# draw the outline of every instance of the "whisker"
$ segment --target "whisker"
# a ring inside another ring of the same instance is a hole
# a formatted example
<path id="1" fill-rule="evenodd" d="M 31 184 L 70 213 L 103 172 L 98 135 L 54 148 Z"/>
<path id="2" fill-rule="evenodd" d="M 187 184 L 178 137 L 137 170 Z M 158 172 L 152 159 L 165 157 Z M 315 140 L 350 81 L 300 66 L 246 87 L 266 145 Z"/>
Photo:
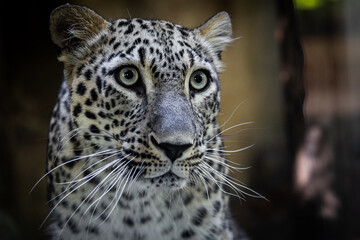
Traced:
<path id="1" fill-rule="evenodd" d="M 91 156 L 89 155 L 87 156 L 86 156 L 79 158 L 72 159 L 61 164 L 55 167 L 50 170 L 38 180 L 35 184 L 31 189 L 28 194 L 32 194 L 31 193 L 38 184 L 46 177 L 52 172 L 57 169 L 63 166 L 72 162 L 74 162 L 86 157 L 87 157 Z M 109 150 L 106 150 L 103 152 L 107 151 L 111 151 Z"/>
<path id="2" fill-rule="evenodd" d="M 235 153 L 243 151 L 250 148 L 254 146 L 256 144 L 252 144 L 246 147 L 234 150 L 227 150 L 217 149 L 218 152 L 229 153 Z M 213 149 L 208 149 L 208 148 L 205 150 L 209 150 L 213 151 Z"/>
<path id="3" fill-rule="evenodd" d="M 236 197 L 240 199 L 245 200 L 244 198 L 239 195 L 240 193 L 234 189 L 235 194 L 232 193 L 225 190 L 221 185 L 224 185 L 224 183 L 217 180 L 205 169 L 201 166 L 199 166 L 199 170 L 207 177 L 213 181 L 219 188 L 222 192 L 228 195 Z M 219 184 L 220 183 L 222 184 Z"/>
<path id="4" fill-rule="evenodd" d="M 222 165 L 228 168 L 236 170 L 245 170 L 250 168 L 248 167 L 241 167 L 243 168 L 237 167 L 231 166 L 231 165 L 217 159 L 209 157 L 210 156 L 205 156 L 203 157 L 211 161 Z"/>
<path id="5" fill-rule="evenodd" d="M 85 181 L 81 184 L 73 189 L 63 197 L 59 200 L 51 210 L 42 223 L 40 227 L 40 228 L 44 225 L 46 221 L 50 216 L 59 204 L 67 197 L 72 193 L 88 182 L 92 180 L 95 176 L 92 177 Z M 113 161 L 98 169 L 100 173 L 101 172 L 103 171 L 107 168 L 112 165 L 114 161 Z"/>
<path id="6" fill-rule="evenodd" d="M 115 151 L 108 154 L 114 153 L 113 154 L 106 157 L 97 161 L 86 168 L 80 172 L 74 177 L 72 181 L 65 182 L 59 183 L 55 183 L 57 184 L 64 185 L 74 183 L 81 181 L 86 178 L 86 177 L 79 179 L 76 178 L 78 177 L 85 172 L 94 166 L 97 165 L 102 162 L 108 159 L 117 155 L 120 151 Z M 130 155 L 130 153 L 122 158 L 123 159 Z M 79 168 L 82 169 L 86 163 L 85 163 Z M 121 161 L 120 159 L 119 161 Z"/>
<path id="7" fill-rule="evenodd" d="M 111 172 L 100 182 L 97 187 L 92 190 L 88 195 L 79 205 L 69 217 L 65 223 L 59 235 L 61 236 L 62 233 L 65 228 L 65 227 L 71 219 L 76 213 L 80 208 L 88 199 L 90 200 L 95 193 L 101 188 L 100 184 L 101 186 L 111 174 L 113 172 Z M 118 159 L 115 160 L 110 163 L 112 166 Z M 116 171 L 116 169 L 112 170 L 115 171 Z M 96 177 L 98 175 L 97 173 Z"/>
<path id="8" fill-rule="evenodd" d="M 112 185 L 107 188 L 108 190 L 104 192 L 104 194 L 99 197 L 95 202 L 102 199 L 116 184 L 123 175 L 124 175 L 123 170 L 126 169 L 127 165 L 136 157 L 131 158 L 129 161 L 122 165 L 118 165 L 121 166 L 121 169 L 119 169 L 113 173 L 118 174 L 112 178 L 114 178 L 113 185 Z M 93 221 L 94 221 L 100 217 L 103 213 L 107 211 L 107 210 L 111 205 L 114 200 L 114 197 L 111 202 L 108 205 L 103 211 L 103 212 L 98 215 Z M 120 174 L 119 174 L 115 172 L 120 172 Z M 116 196 L 116 193 L 115 194 Z M 100 201 L 99 202 L 100 204 Z"/>
<path id="9" fill-rule="evenodd" d="M 209 202 L 212 207 L 213 208 L 214 208 L 212 203 L 210 199 L 210 196 L 209 191 L 207 186 L 208 184 L 207 182 L 198 169 L 194 169 L 194 172 L 198 174 L 194 175 L 197 177 L 195 178 L 199 178 L 203 185 L 204 185 L 207 196 Z"/>
<path id="10" fill-rule="evenodd" d="M 209 156 L 214 157 L 221 161 L 222 159 L 222 162 L 226 162 L 230 163 L 234 165 L 242 166 L 243 165 L 234 161 L 232 161 L 226 158 L 219 156 L 219 155 L 207 152 L 205 156 Z M 243 167 L 243 170 L 246 170 L 252 168 L 250 167 Z M 232 154 L 227 154 L 230 155 Z"/>
<path id="11" fill-rule="evenodd" d="M 221 128 L 227 124 L 231 119 L 235 113 L 242 104 L 246 102 L 246 100 L 245 100 L 241 102 L 237 105 L 228 118 L 224 123 L 216 128 L 217 129 Z"/>
<path id="12" fill-rule="evenodd" d="M 99 225 L 100 226 L 105 223 L 110 216 L 113 211 L 115 208 L 117 204 L 117 203 L 121 197 L 127 184 L 129 180 L 130 175 L 131 175 L 133 170 L 135 169 L 133 168 L 132 167 L 126 175 L 126 178 L 120 193 L 119 194 L 117 198 L 117 200 L 114 205 L 112 209 L 110 211 L 107 216 Z M 116 194 L 115 195 L 116 197 Z"/>
<path id="13" fill-rule="evenodd" d="M 236 189 L 239 192 L 248 196 L 256 198 L 261 198 L 267 200 L 267 199 L 255 191 L 247 187 L 240 183 L 237 179 L 230 176 L 228 176 L 218 171 L 206 163 L 204 161 L 203 163 L 209 171 L 213 172 L 213 173 L 224 181 L 223 183 L 227 183 L 232 189 Z M 237 186 L 238 186 L 247 190 L 253 193 L 253 194 L 243 191 L 236 187 Z"/>
<path id="14" fill-rule="evenodd" d="M 217 134 L 206 141 L 207 142 L 208 142 L 221 135 L 221 134 L 230 130 L 237 127 L 246 125 L 255 123 L 253 122 L 245 122 L 243 123 L 237 124 L 226 129 L 222 131 L 221 131 Z"/>
<path id="15" fill-rule="evenodd" d="M 118 154 L 116 152 L 115 154 L 108 156 L 107 157 L 100 160 L 91 165 L 87 168 L 81 172 L 71 180 L 75 183 L 69 185 L 65 190 L 47 202 L 49 203 L 53 201 L 57 198 L 64 194 L 66 191 L 72 187 L 76 187 L 75 186 L 79 181 L 76 180 L 77 177 L 81 175 L 81 174 L 85 172 L 92 167 Z M 97 169 L 95 171 L 81 179 L 81 180 L 85 180 L 91 177 L 94 178 L 97 174 L 100 169 L 101 171 L 101 168 Z"/>

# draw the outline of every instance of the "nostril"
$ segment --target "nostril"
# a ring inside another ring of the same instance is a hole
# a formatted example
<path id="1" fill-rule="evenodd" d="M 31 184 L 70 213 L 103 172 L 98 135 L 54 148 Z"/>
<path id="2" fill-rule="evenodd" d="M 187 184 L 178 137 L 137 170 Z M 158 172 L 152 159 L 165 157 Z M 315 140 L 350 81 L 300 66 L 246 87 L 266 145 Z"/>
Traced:
<path id="1" fill-rule="evenodd" d="M 157 147 L 163 150 L 167 156 L 172 162 L 181 157 L 184 151 L 191 147 L 193 145 L 191 144 L 174 144 L 163 142 L 165 143 L 158 143 L 158 141 L 152 136 L 151 135 L 150 139 L 153 144 Z"/>
<path id="2" fill-rule="evenodd" d="M 169 158 L 172 162 L 181 157 L 184 151 L 192 146 L 192 144 L 174 145 L 175 144 L 165 143 L 160 143 L 158 146 L 165 151 L 165 153 Z"/>

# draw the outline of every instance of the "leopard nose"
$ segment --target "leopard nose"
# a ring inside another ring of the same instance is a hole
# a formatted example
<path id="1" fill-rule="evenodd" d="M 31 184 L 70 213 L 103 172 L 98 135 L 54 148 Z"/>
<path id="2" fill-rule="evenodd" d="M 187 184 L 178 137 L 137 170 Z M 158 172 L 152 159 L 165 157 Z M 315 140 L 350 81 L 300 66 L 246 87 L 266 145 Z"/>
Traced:
<path id="1" fill-rule="evenodd" d="M 157 143 L 159 142 L 152 136 L 151 137 L 151 141 L 155 146 L 164 151 L 167 157 L 173 162 L 182 156 L 183 152 L 192 146 L 192 144 L 174 144 L 165 142 L 161 143 Z"/>

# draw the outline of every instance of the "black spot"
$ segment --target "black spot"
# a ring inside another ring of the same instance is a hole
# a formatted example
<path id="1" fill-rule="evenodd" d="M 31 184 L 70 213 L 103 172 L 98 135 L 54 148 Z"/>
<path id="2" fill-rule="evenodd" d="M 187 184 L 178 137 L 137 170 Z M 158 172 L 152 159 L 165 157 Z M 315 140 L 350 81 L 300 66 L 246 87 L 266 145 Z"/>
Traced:
<path id="1" fill-rule="evenodd" d="M 214 209 L 213 211 L 213 215 L 215 215 L 220 211 L 221 205 L 220 201 L 216 201 L 213 205 Z"/>
<path id="2" fill-rule="evenodd" d="M 99 92 L 101 92 L 102 86 L 102 82 L 100 77 L 98 76 L 97 75 L 96 84 Z"/>
<path id="3" fill-rule="evenodd" d="M 89 227 L 89 232 L 93 234 L 98 235 L 99 233 L 98 229 L 94 227 Z"/>
<path id="4" fill-rule="evenodd" d="M 114 44 L 113 49 L 114 50 L 115 50 L 119 47 L 120 43 L 121 42 L 118 42 Z"/>
<path id="5" fill-rule="evenodd" d="M 137 45 L 141 43 L 141 38 L 137 38 L 134 42 L 133 45 Z"/>
<path id="6" fill-rule="evenodd" d="M 92 105 L 92 101 L 89 99 L 88 98 L 85 102 L 85 105 L 90 106 Z"/>
<path id="7" fill-rule="evenodd" d="M 147 192 L 144 190 L 140 192 L 139 195 L 140 198 L 143 198 L 147 196 Z"/>
<path id="8" fill-rule="evenodd" d="M 127 201 L 132 201 L 134 198 L 135 197 L 131 194 L 127 193 L 123 193 L 122 198 Z"/>
<path id="9" fill-rule="evenodd" d="M 96 115 L 93 113 L 89 111 L 86 111 L 85 114 L 86 117 L 90 119 L 96 119 Z"/>
<path id="10" fill-rule="evenodd" d="M 89 68 L 84 74 L 84 75 L 87 80 L 90 80 L 92 76 L 92 72 Z"/>
<path id="11" fill-rule="evenodd" d="M 172 29 L 170 30 L 174 29 L 174 26 L 172 24 L 168 23 L 166 24 L 167 28 Z"/>
<path id="12" fill-rule="evenodd" d="M 188 205 L 193 199 L 194 198 L 193 194 L 189 194 L 183 199 L 185 200 L 183 200 L 185 205 Z"/>
<path id="13" fill-rule="evenodd" d="M 98 127 L 94 125 L 92 125 L 90 126 L 90 130 L 92 133 L 96 133 L 96 134 L 100 133 L 100 131 Z"/>
<path id="14" fill-rule="evenodd" d="M 102 118 L 106 118 L 106 114 L 105 113 L 101 111 L 101 112 L 98 113 L 98 115 Z"/>
<path id="15" fill-rule="evenodd" d="M 128 54 L 129 54 L 134 50 L 135 46 L 134 45 L 129 48 L 128 49 L 126 52 Z"/>
<path id="16" fill-rule="evenodd" d="M 95 89 L 92 89 L 90 92 L 92 100 L 95 101 L 97 101 L 98 97 L 97 93 Z"/>
<path id="17" fill-rule="evenodd" d="M 135 26 L 132 24 L 130 24 L 128 28 L 124 33 L 125 35 L 129 34 L 133 32 Z"/>
<path id="18" fill-rule="evenodd" d="M 120 21 L 118 24 L 118 27 L 121 27 L 129 25 L 130 21 L 128 20 L 122 20 L 124 21 Z"/>
<path id="19" fill-rule="evenodd" d="M 87 89 L 85 85 L 81 82 L 77 85 L 77 88 L 76 93 L 80 95 L 84 95 Z"/>
<path id="20" fill-rule="evenodd" d="M 74 152 L 75 156 L 81 156 L 81 155 L 83 151 L 82 149 L 75 148 L 73 152 Z M 68 162 L 70 163 L 66 165 L 69 166 L 71 168 L 74 164 L 76 162 Z M 72 165 L 69 165 L 70 164 Z"/>
<path id="21" fill-rule="evenodd" d="M 188 230 L 184 230 L 181 234 L 181 237 L 184 238 L 189 238 L 195 235 L 195 232 L 191 229 L 186 229 Z"/>
<path id="22" fill-rule="evenodd" d="M 173 217 L 175 219 L 173 220 L 178 220 L 183 218 L 183 212 L 180 212 Z"/>
<path id="23" fill-rule="evenodd" d="M 183 37 L 188 37 L 189 35 L 188 30 L 186 28 L 182 27 L 180 28 L 178 28 L 178 29 Z"/>
<path id="24" fill-rule="evenodd" d="M 131 227 L 134 226 L 134 222 L 131 218 L 127 217 L 124 217 L 123 222 L 127 225 Z"/>
<path id="25" fill-rule="evenodd" d="M 154 75 L 155 78 L 158 78 L 160 73 L 158 72 L 157 71 Z"/>
<path id="26" fill-rule="evenodd" d="M 82 111 L 82 106 L 79 104 L 81 103 L 77 104 L 74 108 L 73 112 L 73 116 L 77 117 Z"/>
<path id="27" fill-rule="evenodd" d="M 115 53 L 113 53 L 108 57 L 108 61 L 112 60 L 115 56 Z"/>
<path id="28" fill-rule="evenodd" d="M 145 49 L 142 47 L 141 46 L 138 50 L 139 57 L 140 59 L 141 65 L 145 67 L 145 61 L 144 63 L 145 57 Z"/>
<path id="29" fill-rule="evenodd" d="M 91 135 L 88 133 L 84 133 L 83 137 L 87 140 L 90 140 L 91 139 Z"/>
<path id="30" fill-rule="evenodd" d="M 114 119 L 113 122 L 114 126 L 117 127 L 119 126 L 119 121 L 116 119 Z"/>
<path id="31" fill-rule="evenodd" d="M 83 63 L 77 70 L 76 72 L 78 77 L 81 75 L 81 72 L 85 66 Z"/>
<path id="32" fill-rule="evenodd" d="M 107 74 L 107 70 L 104 66 L 101 70 L 101 72 L 103 76 Z M 97 78 L 99 78 L 98 76 Z"/>
<path id="33" fill-rule="evenodd" d="M 109 42 L 109 45 L 112 45 L 114 42 L 116 38 L 117 37 L 112 37 Z"/>
<path id="34" fill-rule="evenodd" d="M 198 226 L 202 224 L 203 220 L 206 216 L 207 214 L 207 210 L 203 207 L 202 207 L 198 209 L 195 216 L 193 217 L 192 222 L 194 225 Z"/>
<path id="35" fill-rule="evenodd" d="M 110 103 L 108 102 L 106 102 L 105 105 L 106 109 L 109 110 L 111 109 Z"/>
<path id="36" fill-rule="evenodd" d="M 69 219 L 67 224 L 68 224 L 69 227 L 72 232 L 77 234 L 78 233 L 80 232 L 78 228 L 77 227 L 77 226 L 72 219 Z"/>
<path id="37" fill-rule="evenodd" d="M 151 220 L 151 216 L 144 216 L 146 217 L 141 217 L 140 219 L 140 223 L 143 224 L 144 224 Z"/>

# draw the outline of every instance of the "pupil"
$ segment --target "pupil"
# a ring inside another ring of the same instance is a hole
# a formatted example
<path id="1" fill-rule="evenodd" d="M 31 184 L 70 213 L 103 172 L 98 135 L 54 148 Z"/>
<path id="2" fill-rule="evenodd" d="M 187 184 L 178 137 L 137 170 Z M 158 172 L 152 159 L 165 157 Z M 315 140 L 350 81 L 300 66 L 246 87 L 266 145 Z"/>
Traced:
<path id="1" fill-rule="evenodd" d="M 131 71 L 129 70 L 124 73 L 124 77 L 127 79 L 132 79 L 134 77 L 134 73 Z"/>
<path id="2" fill-rule="evenodd" d="M 196 83 L 201 83 L 202 81 L 202 76 L 198 75 L 196 75 L 195 74 L 194 79 Z"/>

